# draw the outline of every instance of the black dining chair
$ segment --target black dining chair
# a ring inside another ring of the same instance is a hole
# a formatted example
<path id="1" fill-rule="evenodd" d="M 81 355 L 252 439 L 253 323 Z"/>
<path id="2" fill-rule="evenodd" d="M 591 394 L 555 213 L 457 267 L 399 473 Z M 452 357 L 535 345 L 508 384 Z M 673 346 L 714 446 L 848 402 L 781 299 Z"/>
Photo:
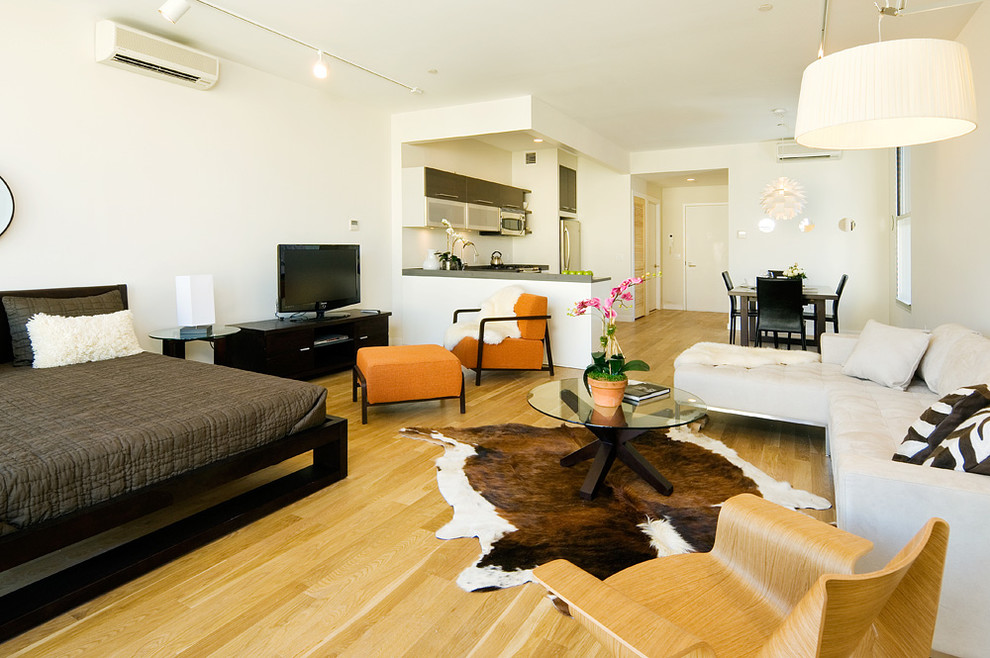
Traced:
<path id="1" fill-rule="evenodd" d="M 737 300 L 736 296 L 729 294 L 730 308 L 729 326 L 730 338 L 730 344 L 734 344 L 735 340 L 735 331 L 736 319 L 741 317 L 741 312 L 738 304 L 742 303 L 743 299 Z M 722 271 L 722 277 L 728 292 L 732 290 L 734 286 L 728 271 Z M 748 319 L 751 317 L 756 317 L 756 312 L 752 303 L 746 302 Z"/>
<path id="2" fill-rule="evenodd" d="M 848 279 L 848 274 L 843 274 L 836 288 L 836 299 L 832 301 L 831 308 L 831 312 L 826 309 L 825 321 L 832 324 L 834 333 L 839 333 L 838 307 L 844 287 Z M 816 316 L 813 306 L 810 310 L 804 310 L 804 320 L 816 321 Z"/>
<path id="3" fill-rule="evenodd" d="M 757 346 L 762 345 L 763 333 L 772 331 L 774 335 L 774 348 L 778 347 L 778 332 L 786 332 L 788 349 L 790 349 L 790 334 L 800 333 L 802 349 L 807 350 L 805 324 L 803 314 L 803 299 L 802 280 L 798 278 L 769 278 L 759 277 L 757 281 Z"/>

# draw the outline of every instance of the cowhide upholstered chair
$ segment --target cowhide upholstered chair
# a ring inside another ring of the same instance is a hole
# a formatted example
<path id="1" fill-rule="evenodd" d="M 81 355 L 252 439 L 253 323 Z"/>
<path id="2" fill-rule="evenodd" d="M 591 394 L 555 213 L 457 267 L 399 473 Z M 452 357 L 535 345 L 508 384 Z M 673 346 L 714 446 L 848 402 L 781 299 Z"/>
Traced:
<path id="1" fill-rule="evenodd" d="M 942 519 L 931 519 L 881 571 L 859 575 L 852 574 L 854 563 L 873 546 L 869 541 L 755 496 L 744 494 L 727 500 L 720 513 L 714 548 L 710 553 L 690 553 L 644 561 L 602 581 L 562 559 L 535 568 L 534 575 L 557 599 L 557 609 L 567 610 L 616 655 L 655 656 L 870 656 L 929 657 L 933 637 L 949 530 Z"/>
<path id="2" fill-rule="evenodd" d="M 483 317 L 478 323 L 477 337 L 472 336 L 463 338 L 450 349 L 460 360 L 463 366 L 476 371 L 476 385 L 480 385 L 482 370 L 549 370 L 550 376 L 554 374 L 549 328 L 548 299 L 544 296 L 522 293 L 518 297 L 513 308 L 513 314 L 499 317 Z M 483 339 L 487 325 L 498 324 L 515 323 L 518 328 L 518 337 L 506 337 L 496 344 L 486 343 Z M 457 325 L 459 314 L 479 312 L 479 308 L 454 310 L 453 321 Z M 543 359 L 544 351 L 546 355 L 546 366 Z"/>

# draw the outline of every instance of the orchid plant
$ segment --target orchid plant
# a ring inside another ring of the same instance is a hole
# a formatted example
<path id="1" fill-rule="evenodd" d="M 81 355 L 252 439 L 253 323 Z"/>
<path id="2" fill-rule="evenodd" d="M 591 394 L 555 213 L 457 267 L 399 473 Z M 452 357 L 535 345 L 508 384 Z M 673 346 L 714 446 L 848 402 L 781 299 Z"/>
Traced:
<path id="1" fill-rule="evenodd" d="M 624 302 L 633 300 L 632 287 L 640 284 L 652 275 L 648 273 L 643 277 L 630 277 L 612 289 L 609 297 L 604 300 L 598 297 L 579 301 L 568 314 L 574 316 L 585 315 L 592 312 L 600 316 L 602 327 L 602 332 L 600 337 L 601 351 L 592 353 L 592 363 L 585 369 L 583 378 L 586 386 L 588 378 L 609 381 L 622 381 L 627 379 L 626 371 L 646 371 L 651 368 L 642 360 L 626 361 L 616 335 L 617 309 L 625 307 Z"/>
<path id="2" fill-rule="evenodd" d="M 460 269 L 464 254 L 464 249 L 470 246 L 475 250 L 477 256 L 477 249 L 473 243 L 465 238 L 459 233 L 455 231 L 449 221 L 445 217 L 440 221 L 446 228 L 446 251 L 440 255 L 441 261 L 449 260 L 454 262 Z M 454 256 L 453 250 L 459 241 L 461 244 L 461 257 Z"/>

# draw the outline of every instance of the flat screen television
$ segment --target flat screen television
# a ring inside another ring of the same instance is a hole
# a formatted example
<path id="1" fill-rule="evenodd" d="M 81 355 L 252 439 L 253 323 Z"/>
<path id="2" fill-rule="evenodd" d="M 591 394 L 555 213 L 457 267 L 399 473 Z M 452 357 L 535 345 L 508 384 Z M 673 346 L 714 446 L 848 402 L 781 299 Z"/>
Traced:
<path id="1" fill-rule="evenodd" d="M 282 313 L 315 312 L 318 319 L 326 317 L 326 312 L 360 302 L 360 245 L 334 244 L 279 244 L 277 248 L 278 256 L 278 311 Z M 347 313 L 337 313 L 329 317 L 345 317 Z"/>

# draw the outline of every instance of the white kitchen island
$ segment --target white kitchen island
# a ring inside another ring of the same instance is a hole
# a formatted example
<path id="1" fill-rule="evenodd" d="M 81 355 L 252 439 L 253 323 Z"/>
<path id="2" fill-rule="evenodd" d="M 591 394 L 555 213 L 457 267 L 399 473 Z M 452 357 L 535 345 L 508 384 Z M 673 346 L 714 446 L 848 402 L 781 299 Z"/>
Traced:
<path id="1" fill-rule="evenodd" d="M 583 369 L 590 363 L 592 351 L 599 350 L 600 322 L 596 316 L 571 317 L 568 313 L 578 301 L 592 297 L 608 297 L 611 289 L 610 278 L 575 275 L 484 270 L 445 271 L 411 268 L 402 270 L 400 304 L 393 315 L 395 336 L 401 344 L 442 344 L 445 331 L 452 321 L 453 310 L 461 308 L 479 308 L 482 302 L 497 291 L 511 285 L 519 285 L 525 292 L 548 297 L 551 343 L 554 365 Z M 471 319 L 470 315 L 461 318 Z"/>

